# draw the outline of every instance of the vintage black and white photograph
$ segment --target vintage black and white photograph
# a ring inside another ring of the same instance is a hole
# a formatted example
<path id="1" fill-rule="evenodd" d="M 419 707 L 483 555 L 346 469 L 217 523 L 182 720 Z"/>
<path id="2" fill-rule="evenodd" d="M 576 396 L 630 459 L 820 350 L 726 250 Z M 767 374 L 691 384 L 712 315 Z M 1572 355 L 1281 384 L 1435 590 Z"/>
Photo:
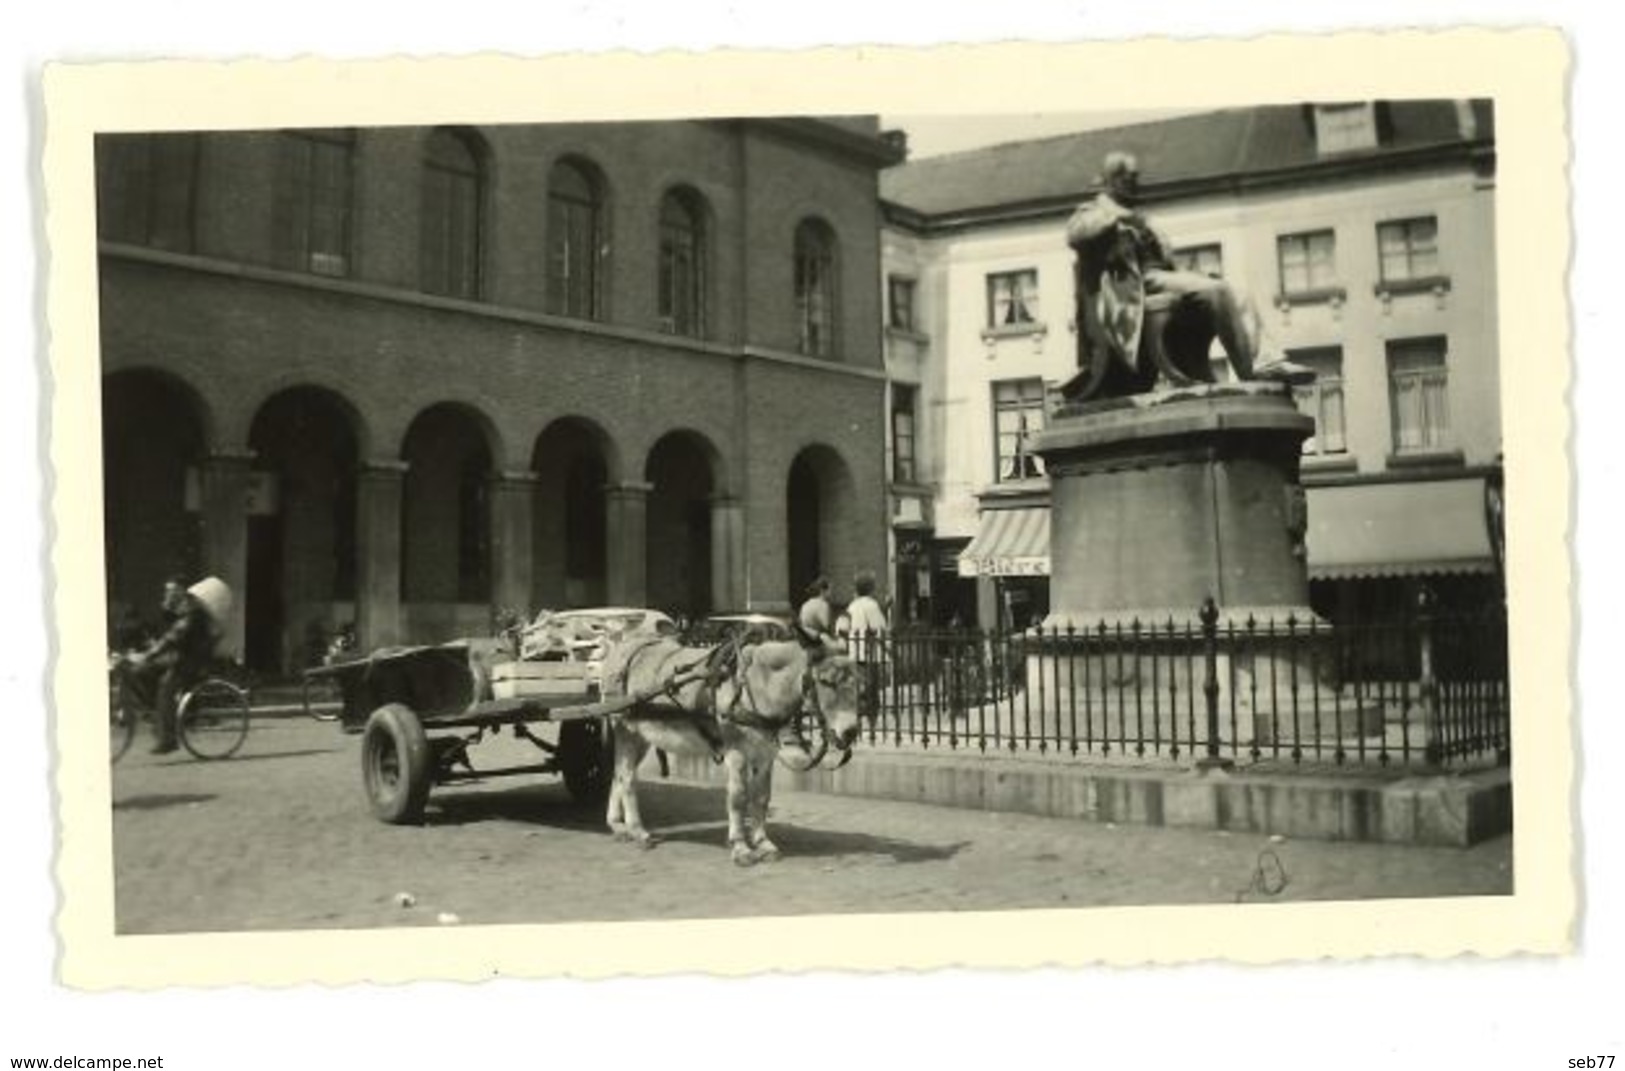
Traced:
<path id="1" fill-rule="evenodd" d="M 1131 95 L 1032 109 L 913 112 L 880 94 L 869 113 L 752 109 L 655 116 L 456 115 L 443 104 L 385 122 L 339 106 L 272 121 L 91 120 L 58 208 L 93 222 L 94 350 L 77 376 L 94 390 L 90 461 L 97 540 L 78 577 L 105 640 L 107 740 L 65 751 L 64 780 L 103 778 L 106 870 L 65 896 L 97 907 L 103 938 L 453 932 L 569 924 L 953 919 L 1162 906 L 1291 911 L 1306 904 L 1501 911 L 1527 899 L 1525 830 L 1567 807 L 1567 787 L 1522 781 L 1519 748 L 1567 747 L 1561 707 L 1531 731 L 1515 625 L 1547 604 L 1518 602 L 1540 564 L 1507 552 L 1560 452 L 1509 425 L 1513 390 L 1535 411 L 1553 391 L 1509 377 L 1506 247 L 1507 169 L 1531 164 L 1521 92 L 1389 93 L 1378 80 L 1359 93 L 1145 104 Z M 1178 958 L 1155 940 L 1127 955 Z"/>

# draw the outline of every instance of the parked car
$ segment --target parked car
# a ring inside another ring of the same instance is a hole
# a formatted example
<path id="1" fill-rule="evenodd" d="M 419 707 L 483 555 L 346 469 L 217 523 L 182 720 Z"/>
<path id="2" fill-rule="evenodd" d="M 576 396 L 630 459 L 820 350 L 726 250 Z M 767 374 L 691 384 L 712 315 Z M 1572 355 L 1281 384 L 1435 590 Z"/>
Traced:
<path id="1" fill-rule="evenodd" d="M 684 641 L 690 645 L 702 646 L 726 642 L 738 637 L 744 642 L 755 642 L 789 640 L 796 636 L 790 617 L 759 612 L 731 612 L 710 615 L 691 624 L 684 636 Z"/>

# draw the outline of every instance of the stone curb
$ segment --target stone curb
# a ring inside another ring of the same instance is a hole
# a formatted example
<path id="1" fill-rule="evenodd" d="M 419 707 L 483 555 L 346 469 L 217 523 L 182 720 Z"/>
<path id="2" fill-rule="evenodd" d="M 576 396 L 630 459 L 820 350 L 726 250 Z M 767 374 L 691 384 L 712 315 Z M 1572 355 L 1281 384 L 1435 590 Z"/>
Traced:
<path id="1" fill-rule="evenodd" d="M 1271 834 L 1302 838 L 1401 844 L 1466 847 L 1512 830 L 1512 799 L 1509 769 L 1500 768 L 1459 775 L 1412 776 L 1383 779 L 1354 772 L 1321 776 L 1227 772 L 1168 771 L 1038 763 L 993 756 L 942 756 L 861 752 L 839 772 L 822 769 L 797 774 L 780 766 L 774 778 L 785 789 L 1091 821 Z M 722 783 L 723 770 L 705 758 L 671 757 L 672 776 L 691 782 Z"/>

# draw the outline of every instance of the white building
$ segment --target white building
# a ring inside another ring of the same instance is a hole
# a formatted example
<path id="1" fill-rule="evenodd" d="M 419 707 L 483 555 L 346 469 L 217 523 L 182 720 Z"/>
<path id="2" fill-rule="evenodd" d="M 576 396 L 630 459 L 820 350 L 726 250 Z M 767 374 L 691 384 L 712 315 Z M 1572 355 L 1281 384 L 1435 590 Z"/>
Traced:
<path id="1" fill-rule="evenodd" d="M 1498 478 L 1500 442 L 1495 272 L 1493 116 L 1489 101 L 1414 101 L 1244 108 L 1006 145 L 911 162 L 883 173 L 887 364 L 892 382 L 892 495 L 898 619 L 1025 624 L 1047 609 L 1048 488 L 1039 459 L 1026 455 L 1026 434 L 1045 421 L 1045 391 L 1075 371 L 1073 257 L 1063 234 L 1070 211 L 1091 192 L 1107 151 L 1130 151 L 1140 160 L 1144 211 L 1189 267 L 1222 275 L 1259 310 L 1268 346 L 1318 370 L 1319 379 L 1299 400 L 1320 422 L 1304 453 L 1303 478 L 1309 489 L 1309 560 L 1316 609 L 1336 619 L 1393 615 L 1414 598 L 1420 578 L 1450 605 L 1483 603 L 1499 594 L 1484 505 L 1486 481 Z"/>

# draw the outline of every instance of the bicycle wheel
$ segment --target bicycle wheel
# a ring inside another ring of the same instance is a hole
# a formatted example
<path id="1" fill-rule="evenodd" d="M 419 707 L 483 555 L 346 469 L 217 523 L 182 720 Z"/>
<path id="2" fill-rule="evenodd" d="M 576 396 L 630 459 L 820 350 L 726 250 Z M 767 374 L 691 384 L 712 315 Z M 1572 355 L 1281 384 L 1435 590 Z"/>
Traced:
<path id="1" fill-rule="evenodd" d="M 139 719 L 136 710 L 127 700 L 120 688 L 113 688 L 110 692 L 110 762 L 117 763 L 130 748 L 134 740 Z"/>
<path id="2" fill-rule="evenodd" d="M 323 722 L 337 721 L 344 712 L 344 695 L 339 680 L 330 674 L 303 677 L 302 696 L 304 710 L 313 719 Z"/>
<path id="3" fill-rule="evenodd" d="M 221 678 L 210 678 L 200 683 L 181 699 L 177 717 L 180 743 L 195 757 L 207 760 L 227 758 L 236 752 L 245 740 L 249 726 L 249 695 L 247 690 Z"/>

